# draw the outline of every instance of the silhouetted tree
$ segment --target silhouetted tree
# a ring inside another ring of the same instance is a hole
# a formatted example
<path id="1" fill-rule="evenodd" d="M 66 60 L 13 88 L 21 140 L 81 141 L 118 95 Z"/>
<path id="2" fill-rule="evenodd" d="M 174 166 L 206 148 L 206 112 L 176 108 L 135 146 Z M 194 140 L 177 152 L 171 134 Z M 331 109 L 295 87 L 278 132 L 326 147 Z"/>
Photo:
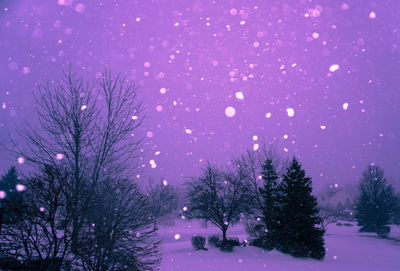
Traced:
<path id="1" fill-rule="evenodd" d="M 193 178 L 187 184 L 187 195 L 188 201 L 187 210 L 185 214 L 188 219 L 204 219 L 216 225 L 222 232 L 223 242 L 226 242 L 226 233 L 229 227 L 239 221 L 241 213 L 246 212 L 249 206 L 249 202 L 251 198 L 244 173 L 241 169 L 236 167 L 225 172 L 209 164 L 204 168 L 201 177 Z"/>
<path id="2" fill-rule="evenodd" d="M 2 254 L 15 259 L 22 255 L 28 262 L 24 263 L 33 270 L 59 270 L 62 264 L 66 264 L 67 260 L 72 260 L 73 256 L 70 252 L 70 247 L 72 235 L 72 219 L 70 210 L 71 206 L 67 199 L 68 192 L 69 187 L 68 182 L 68 173 L 61 167 L 45 166 L 40 173 L 21 181 L 25 188 L 23 195 L 22 201 L 17 203 L 11 202 L 9 206 L 11 221 L 4 225 L 3 233 L 0 236 L 0 241 L 2 244 Z"/>
<path id="3" fill-rule="evenodd" d="M 356 208 L 356 218 L 360 227 L 361 225 L 360 231 L 373 232 L 378 232 L 380 229 L 388 224 L 391 218 L 395 213 L 398 206 L 398 201 L 395 196 L 393 187 L 387 183 L 387 181 L 384 176 L 384 170 L 376 165 L 369 165 L 365 171 L 363 171 L 359 186 L 359 195 Z"/>
<path id="4" fill-rule="evenodd" d="M 157 220 L 162 216 L 172 212 L 172 211 L 176 210 L 177 206 L 177 196 L 173 186 L 166 184 L 161 181 L 155 185 L 153 179 L 149 179 L 148 185 L 146 190 L 149 200 L 152 215 L 153 219 L 153 225 L 155 230 L 157 226 Z"/>
<path id="5" fill-rule="evenodd" d="M 278 227 L 272 229 L 273 237 L 277 248 L 283 252 L 298 257 L 310 257 L 318 259 L 324 258 L 325 254 L 324 241 L 323 236 L 325 231 L 316 225 L 321 224 L 322 220 L 320 216 L 316 198 L 312 194 L 312 185 L 311 178 L 305 176 L 305 172 L 296 158 L 293 158 L 290 164 L 287 168 L 280 186 L 280 196 L 278 200 L 280 210 L 278 219 Z"/>
<path id="6" fill-rule="evenodd" d="M 259 189 L 263 199 L 262 203 L 263 205 L 262 214 L 262 220 L 265 226 L 266 232 L 265 236 L 267 240 L 264 240 L 266 247 L 272 249 L 274 246 L 274 236 L 273 231 L 276 229 L 278 221 L 277 220 L 279 214 L 278 201 L 279 192 L 278 185 L 279 185 L 278 180 L 279 178 L 272 160 L 268 158 L 262 166 L 261 176 L 264 183 L 263 188 Z"/>
<path id="7" fill-rule="evenodd" d="M 135 169 L 138 164 L 136 160 L 141 139 L 133 134 L 134 130 L 142 124 L 142 108 L 141 103 L 137 101 L 136 94 L 137 87 L 132 83 L 119 75 L 113 76 L 107 71 L 99 75 L 96 81 L 92 83 L 69 71 L 65 73 L 63 79 L 58 81 L 39 86 L 38 91 L 34 93 L 36 100 L 36 108 L 39 120 L 39 125 L 27 125 L 18 133 L 26 141 L 26 147 L 19 144 L 14 144 L 16 154 L 24 157 L 26 162 L 40 168 L 46 165 L 56 165 L 60 163 L 67 167 L 70 174 L 73 226 L 73 249 L 77 248 L 79 236 L 79 230 L 85 220 L 86 211 L 90 209 L 88 205 L 91 200 L 89 197 L 97 184 L 103 177 L 105 173 L 120 178 L 127 176 Z"/>
<path id="8" fill-rule="evenodd" d="M 79 261 L 79 266 L 86 270 L 106 271 L 111 270 L 153 270 L 157 268 L 160 262 L 160 257 L 158 251 L 159 242 L 157 239 L 156 231 L 152 228 L 153 223 L 151 209 L 148 199 L 141 193 L 137 185 L 126 179 L 115 179 L 109 178 L 99 183 L 94 194 L 95 201 L 85 223 L 83 224 L 81 237 L 79 243 L 78 255 Z"/>
<path id="9" fill-rule="evenodd" d="M 12 205 L 15 206 L 15 201 L 19 201 L 21 197 L 21 193 L 17 191 L 18 179 L 18 174 L 15 167 L 11 167 L 5 175 L 3 175 L 0 181 L 0 235 L 1 233 L 3 223 L 7 223 L 10 221 L 12 214 L 9 213 L 13 210 L 9 207 Z"/>
<path id="10" fill-rule="evenodd" d="M 253 208 L 254 208 L 251 215 L 252 217 L 261 218 L 264 207 L 264 201 L 263 197 L 260 192 L 264 185 L 264 182 L 260 179 L 260 174 L 263 170 L 264 164 L 265 166 L 265 161 L 270 160 L 274 166 L 276 172 L 278 176 L 281 176 L 285 167 L 288 162 L 279 152 L 276 146 L 270 144 L 262 143 L 257 151 L 249 150 L 238 159 L 234 159 L 232 162 L 233 165 L 241 169 L 246 177 L 249 183 L 250 192 L 254 200 Z"/>

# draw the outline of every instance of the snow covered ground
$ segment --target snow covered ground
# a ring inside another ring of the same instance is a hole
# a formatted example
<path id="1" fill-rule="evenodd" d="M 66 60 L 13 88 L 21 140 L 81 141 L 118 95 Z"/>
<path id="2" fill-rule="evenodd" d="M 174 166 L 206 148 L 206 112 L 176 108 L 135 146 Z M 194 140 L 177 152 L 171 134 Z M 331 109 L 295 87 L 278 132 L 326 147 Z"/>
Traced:
<path id="1" fill-rule="evenodd" d="M 295 270 L 318 270 L 329 271 L 333 270 L 348 271 L 358 270 L 363 271 L 383 271 L 400 270 L 400 227 L 392 225 L 391 240 L 379 239 L 375 234 L 358 233 L 358 227 L 338 226 L 333 224 L 329 225 L 325 238 L 327 254 L 323 262 L 311 259 L 300 259 L 285 255 L 275 250 L 269 252 L 255 247 L 235 247 L 232 253 L 222 251 L 206 244 L 208 251 L 196 251 L 192 249 L 190 240 L 192 235 L 201 235 L 207 237 L 214 233 L 219 233 L 217 228 L 210 226 L 206 229 L 201 227 L 198 222 L 177 221 L 174 227 L 161 227 L 159 233 L 162 240 L 162 247 L 163 261 L 161 265 L 161 270 L 187 271 L 208 270 L 227 270 L 231 271 L 238 270 L 246 270 L 250 271 L 257 270 L 290 271 Z M 236 236 L 242 241 L 247 237 L 243 225 L 238 225 L 228 230 L 228 237 Z"/>

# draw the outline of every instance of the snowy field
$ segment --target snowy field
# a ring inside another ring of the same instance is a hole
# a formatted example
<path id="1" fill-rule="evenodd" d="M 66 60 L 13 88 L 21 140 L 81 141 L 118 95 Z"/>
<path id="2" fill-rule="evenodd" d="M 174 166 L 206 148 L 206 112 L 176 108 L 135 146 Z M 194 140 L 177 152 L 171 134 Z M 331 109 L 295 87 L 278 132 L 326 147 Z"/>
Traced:
<path id="1" fill-rule="evenodd" d="M 348 271 L 356 270 L 365 271 L 383 271 L 400 270 L 400 227 L 392 225 L 391 236 L 389 240 L 379 239 L 375 234 L 358 233 L 358 227 L 338 226 L 332 224 L 328 226 L 328 230 L 325 236 L 325 242 L 327 250 L 327 254 L 323 262 L 311 259 L 300 259 L 285 255 L 275 250 L 269 252 L 255 247 L 235 247 L 233 253 L 223 252 L 207 244 L 208 251 L 196 251 L 192 249 L 190 240 L 192 235 L 201 235 L 207 237 L 212 234 L 219 233 L 217 228 L 210 226 L 206 229 L 201 227 L 198 222 L 177 221 L 175 226 L 171 227 L 161 226 L 159 233 L 162 241 L 162 247 L 163 261 L 161 265 L 161 270 L 183 270 L 187 271 L 208 270 L 227 270 L 231 271 L 238 270 L 271 270 L 275 271 L 304 270 L 314 270 L 329 271 L 333 270 Z M 243 225 L 238 225 L 228 230 L 228 237 L 239 237 L 241 242 L 247 237 Z M 179 239 L 175 239 L 178 233 Z"/>

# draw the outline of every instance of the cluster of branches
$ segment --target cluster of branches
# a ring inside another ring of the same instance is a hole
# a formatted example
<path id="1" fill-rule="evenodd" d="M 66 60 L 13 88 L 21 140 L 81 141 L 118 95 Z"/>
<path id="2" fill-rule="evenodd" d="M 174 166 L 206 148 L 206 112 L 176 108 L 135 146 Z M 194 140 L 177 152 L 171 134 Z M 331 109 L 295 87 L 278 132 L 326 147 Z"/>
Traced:
<path id="1" fill-rule="evenodd" d="M 141 103 L 137 101 L 137 88 L 133 83 L 118 75 L 114 76 L 107 70 L 93 82 L 88 82 L 70 71 L 65 73 L 62 80 L 39 87 L 35 94 L 39 126 L 28 125 L 17 131 L 26 144 L 22 146 L 15 143 L 13 148 L 8 150 L 21 157 L 35 169 L 34 174 L 21 180 L 26 189 L 23 195 L 23 201 L 12 208 L 10 214 L 15 216 L 2 231 L 0 239 L 2 250 L 10 257 L 37 258 L 43 260 L 51 258 L 61 258 L 60 262 L 70 262 L 83 270 L 152 270 L 159 265 L 158 244 L 152 225 L 150 202 L 130 178 L 138 168 L 137 163 L 141 139 L 135 134 L 137 129 L 143 123 L 143 111 Z"/>

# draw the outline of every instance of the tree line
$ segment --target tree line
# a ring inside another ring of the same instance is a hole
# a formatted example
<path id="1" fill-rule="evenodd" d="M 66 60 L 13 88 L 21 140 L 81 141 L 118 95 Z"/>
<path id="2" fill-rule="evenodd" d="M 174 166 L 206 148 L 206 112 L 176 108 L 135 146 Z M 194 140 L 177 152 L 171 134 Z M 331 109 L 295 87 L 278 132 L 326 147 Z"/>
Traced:
<path id="1" fill-rule="evenodd" d="M 325 253 L 324 241 L 323 237 L 325 230 L 319 226 L 322 221 L 320 216 L 316 197 L 312 195 L 312 185 L 311 178 L 307 177 L 300 163 L 295 157 L 290 161 L 285 160 L 275 152 L 273 148 L 263 148 L 263 152 L 257 153 L 249 152 L 238 160 L 233 160 L 230 167 L 222 169 L 208 163 L 199 177 L 192 178 L 187 184 L 187 209 L 184 213 L 188 219 L 204 219 L 209 221 L 220 229 L 222 233 L 222 247 L 229 242 L 227 238 L 227 229 L 240 221 L 246 216 L 253 223 L 248 227 L 254 238 L 253 244 L 269 250 L 274 249 L 299 257 L 310 257 L 323 260 Z"/>
<path id="2" fill-rule="evenodd" d="M 294 256 L 323 259 L 325 255 L 324 238 L 325 228 L 316 198 L 312 192 L 312 179 L 308 177 L 296 156 L 289 160 L 279 153 L 275 147 L 265 144 L 257 151 L 248 151 L 240 157 L 231 161 L 229 166 L 219 167 L 208 162 L 199 176 L 193 177 L 185 182 L 185 202 L 178 202 L 183 198 L 173 186 L 150 180 L 145 190 L 141 188 L 133 177 L 139 174 L 142 137 L 137 136 L 138 129 L 143 124 L 144 112 L 142 104 L 137 98 L 137 86 L 119 75 L 113 75 L 107 71 L 98 76 L 92 83 L 71 72 L 63 73 L 63 79 L 39 87 L 35 94 L 38 126 L 27 124 L 16 132 L 23 139 L 3 147 L 32 167 L 31 173 L 21 175 L 12 167 L 2 178 L 0 184 L 0 269 L 5 270 L 157 270 L 161 260 L 157 231 L 159 218 L 184 206 L 181 218 L 206 220 L 221 229 L 222 241 L 221 246 L 231 246 L 227 236 L 228 229 L 237 223 L 245 223 L 247 231 L 252 238 L 252 244 L 269 250 L 276 249 Z M 359 196 L 357 200 L 356 217 L 362 231 L 377 232 L 380 237 L 387 237 L 390 231 L 389 225 L 395 216 L 399 216 L 400 201 L 392 186 L 388 184 L 380 167 L 371 164 L 363 173 L 359 186 Z"/>

